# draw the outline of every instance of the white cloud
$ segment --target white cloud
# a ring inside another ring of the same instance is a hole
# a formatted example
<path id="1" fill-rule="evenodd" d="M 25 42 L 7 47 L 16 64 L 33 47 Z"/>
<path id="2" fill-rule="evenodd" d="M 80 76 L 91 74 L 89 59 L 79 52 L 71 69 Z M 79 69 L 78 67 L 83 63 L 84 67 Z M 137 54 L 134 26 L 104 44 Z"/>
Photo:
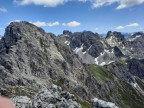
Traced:
<path id="1" fill-rule="evenodd" d="M 66 26 L 73 27 L 80 26 L 80 23 L 76 21 L 73 21 L 68 23 L 64 23 L 61 25 Z"/>
<path id="2" fill-rule="evenodd" d="M 119 5 L 115 8 L 117 9 L 121 9 L 130 7 L 136 5 L 142 4 L 144 1 L 144 0 L 91 0 L 91 1 L 93 4 L 93 8 L 97 8 L 98 7 L 110 5 L 114 3 L 118 3 Z"/>
<path id="3" fill-rule="evenodd" d="M 135 27 L 140 25 L 137 23 L 131 23 L 131 24 L 123 26 L 119 26 L 114 29 L 123 29 L 127 27 Z"/>
<path id="4" fill-rule="evenodd" d="M 0 12 L 5 12 L 3 13 L 7 12 L 7 9 L 3 8 L 0 8 Z"/>
<path id="5" fill-rule="evenodd" d="M 120 4 L 116 9 L 128 8 L 129 7 L 136 5 L 142 4 L 144 1 L 144 0 L 119 0 Z"/>
<path id="6" fill-rule="evenodd" d="M 27 5 L 32 4 L 39 5 L 43 5 L 45 7 L 55 7 L 59 5 L 64 3 L 65 2 L 70 1 L 68 0 L 25 0 L 17 1 L 19 0 L 14 0 L 14 2 L 20 5 Z"/>
<path id="7" fill-rule="evenodd" d="M 139 26 L 139 24 L 137 23 L 133 23 L 125 26 L 128 27 L 132 27 Z"/>
<path id="8" fill-rule="evenodd" d="M 118 0 L 91 0 L 92 4 L 93 4 L 93 8 L 102 7 L 100 6 L 110 5 L 114 3 L 120 1 Z"/>
<path id="9" fill-rule="evenodd" d="M 89 2 L 91 3 L 93 8 L 95 8 L 103 6 L 106 6 L 116 3 L 119 5 L 115 8 L 117 9 L 121 9 L 130 7 L 135 5 L 142 4 L 144 1 L 144 0 L 14 0 L 14 2 L 20 5 L 30 5 L 28 4 L 43 5 L 45 7 L 55 7 L 59 5 L 64 4 L 64 3 L 73 1 L 78 2 L 82 2 L 84 3 Z"/>
<path id="10" fill-rule="evenodd" d="M 114 29 L 124 29 L 124 27 L 123 26 L 119 26 Z"/>
<path id="11" fill-rule="evenodd" d="M 96 31 L 100 29 L 98 28 L 93 29 L 96 30 Z"/>
<path id="12" fill-rule="evenodd" d="M 53 23 L 49 23 L 46 25 L 51 26 L 58 26 L 59 24 L 59 22 L 57 21 Z"/>
<path id="13" fill-rule="evenodd" d="M 38 21 L 37 22 L 33 22 L 33 24 L 40 27 L 45 26 L 47 26 L 46 22 L 42 22 Z"/>

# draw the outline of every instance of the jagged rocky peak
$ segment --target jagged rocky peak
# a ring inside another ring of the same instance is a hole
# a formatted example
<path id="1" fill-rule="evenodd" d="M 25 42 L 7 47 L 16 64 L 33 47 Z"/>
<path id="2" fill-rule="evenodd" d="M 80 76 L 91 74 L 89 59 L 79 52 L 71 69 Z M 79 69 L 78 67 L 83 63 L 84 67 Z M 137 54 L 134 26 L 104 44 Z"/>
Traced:
<path id="1" fill-rule="evenodd" d="M 106 38 L 106 39 L 111 37 L 115 37 L 121 40 L 124 40 L 125 39 L 124 34 L 123 36 L 121 32 L 115 32 L 117 31 L 111 32 L 113 31 L 108 31 Z"/>
<path id="2" fill-rule="evenodd" d="M 65 35 L 71 35 L 72 33 L 72 32 L 68 30 L 64 30 L 63 33 Z"/>
<path id="3" fill-rule="evenodd" d="M 120 44 L 125 41 L 125 39 L 124 35 L 120 34 L 122 33 L 120 32 L 113 31 L 115 32 L 110 31 L 107 33 L 106 40 L 110 46 L 114 47 L 115 46 L 118 44 Z"/>

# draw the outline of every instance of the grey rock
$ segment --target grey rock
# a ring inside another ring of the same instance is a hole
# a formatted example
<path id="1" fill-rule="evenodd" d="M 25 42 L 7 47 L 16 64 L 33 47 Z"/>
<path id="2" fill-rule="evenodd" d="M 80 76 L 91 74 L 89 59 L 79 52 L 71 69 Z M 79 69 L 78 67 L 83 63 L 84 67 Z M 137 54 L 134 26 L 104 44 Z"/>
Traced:
<path id="1" fill-rule="evenodd" d="M 12 100 L 15 104 L 16 108 L 32 108 L 32 103 L 31 99 L 26 96 L 18 96 L 13 98 L 12 99 Z"/>
<path id="2" fill-rule="evenodd" d="M 60 91 L 58 90 L 57 92 L 56 88 L 60 88 L 60 87 L 56 85 L 52 85 L 49 90 L 45 88 L 41 89 L 37 94 L 36 93 L 33 99 L 31 99 L 25 96 L 19 96 L 12 98 L 12 101 L 15 103 L 16 107 L 17 108 L 81 108 L 81 105 L 76 102 L 75 98 L 76 97 L 68 92 L 65 93 L 68 95 L 61 95 L 59 94 L 64 94 L 64 91 Z"/>

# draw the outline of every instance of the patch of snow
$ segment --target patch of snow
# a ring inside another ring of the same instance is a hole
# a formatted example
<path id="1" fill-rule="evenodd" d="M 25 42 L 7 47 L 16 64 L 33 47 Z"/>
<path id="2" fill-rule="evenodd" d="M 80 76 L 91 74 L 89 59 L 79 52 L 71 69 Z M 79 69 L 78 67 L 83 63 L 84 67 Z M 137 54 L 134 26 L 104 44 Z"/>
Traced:
<path id="1" fill-rule="evenodd" d="M 103 62 L 98 65 L 102 66 L 106 65 L 106 62 Z"/>
<path id="2" fill-rule="evenodd" d="M 74 51 L 76 54 L 81 51 L 83 50 L 83 43 L 80 48 L 76 47 L 74 50 Z"/>
<path id="3" fill-rule="evenodd" d="M 96 64 L 102 66 L 109 64 L 115 61 L 115 57 L 116 58 L 114 53 L 114 49 L 110 50 L 112 51 L 105 49 L 104 48 L 104 52 L 101 52 L 99 56 L 95 58 L 88 54 L 87 52 L 89 49 L 93 46 L 90 46 L 87 50 L 87 51 L 83 52 L 82 53 L 83 48 L 83 44 L 82 43 L 81 47 L 78 48 L 77 46 L 73 51 L 77 54 L 78 54 L 80 58 L 81 58 L 84 63 L 91 64 Z"/>
<path id="4" fill-rule="evenodd" d="M 96 98 L 94 98 L 93 101 L 94 104 L 94 108 L 97 108 L 97 106 L 99 107 L 103 107 L 106 108 L 104 107 L 109 108 L 120 108 L 116 106 L 115 103 L 109 102 L 107 102 L 103 100 Z"/>
<path id="5" fill-rule="evenodd" d="M 138 38 L 142 36 L 140 35 L 136 35 L 135 39 L 136 38 Z"/>
<path id="6" fill-rule="evenodd" d="M 121 44 L 123 42 L 118 42 L 118 44 Z"/>
<path id="7" fill-rule="evenodd" d="M 107 51 L 105 48 L 103 53 L 100 53 L 100 55 L 94 59 L 95 63 L 96 64 L 102 66 L 109 64 L 113 62 L 115 61 L 113 60 L 108 60 L 109 58 L 113 58 L 115 55 L 114 54 L 114 50 L 112 49 L 111 53 L 108 49 Z M 108 57 L 107 56 L 107 60 L 104 60 L 104 57 L 105 55 L 110 57 Z"/>
<path id="8" fill-rule="evenodd" d="M 77 54 L 78 54 L 79 58 L 81 58 L 84 64 L 85 63 L 90 64 L 94 64 L 94 57 L 93 57 L 90 55 L 85 51 L 86 52 L 82 52 L 83 48 L 83 43 L 80 48 L 76 47 L 73 51 Z"/>
<path id="9" fill-rule="evenodd" d="M 85 52 L 81 52 L 84 54 L 86 54 L 86 50 Z"/>
<path id="10" fill-rule="evenodd" d="M 125 48 L 124 44 L 122 48 L 125 49 Z"/>
<path id="11" fill-rule="evenodd" d="M 70 42 L 69 41 L 65 41 L 64 43 L 69 46 Z"/>

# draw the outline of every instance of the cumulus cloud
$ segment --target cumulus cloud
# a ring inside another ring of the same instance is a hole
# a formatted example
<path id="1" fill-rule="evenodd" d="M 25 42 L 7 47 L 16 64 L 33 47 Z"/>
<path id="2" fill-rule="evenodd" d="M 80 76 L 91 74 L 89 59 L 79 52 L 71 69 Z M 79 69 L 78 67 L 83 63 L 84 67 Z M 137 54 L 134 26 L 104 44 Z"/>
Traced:
<path id="1" fill-rule="evenodd" d="M 51 26 L 58 26 L 59 24 L 59 22 L 57 21 L 53 23 L 49 23 L 46 25 Z"/>
<path id="2" fill-rule="evenodd" d="M 65 2 L 70 1 L 68 0 L 25 0 L 17 1 L 19 0 L 14 0 L 14 2 L 20 5 L 27 5 L 32 4 L 39 5 L 43 5 L 45 7 L 55 7 L 59 5 L 64 3 Z"/>
<path id="3" fill-rule="evenodd" d="M 50 26 L 50 27 L 53 26 L 58 26 L 59 24 L 59 22 L 57 21 L 53 23 L 50 23 L 38 21 L 36 22 L 29 22 L 39 27 Z"/>
<path id="4" fill-rule="evenodd" d="M 131 23 L 133 24 L 126 25 L 126 27 L 130 27 L 139 26 L 139 24 L 137 23 Z"/>
<path id="5" fill-rule="evenodd" d="M 114 29 L 123 29 L 125 27 L 121 26 L 119 26 Z"/>
<path id="6" fill-rule="evenodd" d="M 116 3 L 119 5 L 115 8 L 117 9 L 121 9 L 130 7 L 136 5 L 142 4 L 144 1 L 144 0 L 91 0 L 92 4 L 93 4 L 93 8 L 95 8 L 103 6 L 106 6 Z"/>
<path id="7" fill-rule="evenodd" d="M 128 8 L 129 7 L 136 5 L 142 4 L 144 1 L 144 0 L 119 0 L 120 4 L 116 9 Z"/>
<path id="8" fill-rule="evenodd" d="M 7 12 L 7 9 L 3 8 L 0 8 L 0 12 L 5 12 L 3 13 Z"/>
<path id="9" fill-rule="evenodd" d="M 73 1 L 77 2 L 81 2 L 86 3 L 84 2 L 89 2 L 91 3 L 93 8 L 95 8 L 103 6 L 106 6 L 116 3 L 119 5 L 115 8 L 117 9 L 121 9 L 130 7 L 136 5 L 142 4 L 144 1 L 144 0 L 14 0 L 14 2 L 20 5 L 30 5 L 28 4 L 43 5 L 45 7 L 55 7 L 59 5 L 63 4 L 67 2 Z"/>
<path id="10" fill-rule="evenodd" d="M 123 29 L 127 27 L 135 27 L 140 25 L 137 23 L 133 23 L 123 26 L 119 26 L 114 29 Z"/>
<path id="11" fill-rule="evenodd" d="M 42 22 L 38 21 L 37 22 L 33 22 L 33 24 L 39 27 L 46 26 L 47 26 L 46 22 Z"/>
<path id="12" fill-rule="evenodd" d="M 73 27 L 80 26 L 80 23 L 76 21 L 73 21 L 68 23 L 64 23 L 61 25 L 66 26 Z"/>

